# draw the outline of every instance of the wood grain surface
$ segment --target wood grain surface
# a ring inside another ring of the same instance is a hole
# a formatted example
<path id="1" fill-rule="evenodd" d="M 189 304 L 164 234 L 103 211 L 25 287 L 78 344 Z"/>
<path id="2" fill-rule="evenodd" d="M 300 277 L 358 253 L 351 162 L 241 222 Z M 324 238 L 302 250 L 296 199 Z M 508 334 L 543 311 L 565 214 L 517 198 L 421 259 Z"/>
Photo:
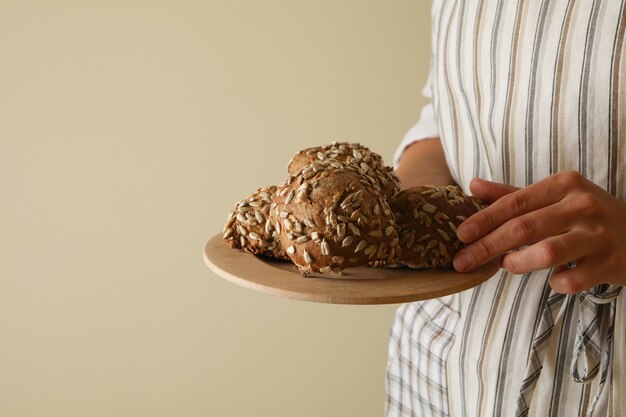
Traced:
<path id="1" fill-rule="evenodd" d="M 230 247 L 224 242 L 220 233 L 212 237 L 204 246 L 204 260 L 208 267 L 219 276 L 244 287 L 282 297 L 315 302 L 339 304 L 394 304 L 436 298 L 469 289 L 485 281 L 494 275 L 499 269 L 499 259 L 470 273 L 459 273 L 453 270 L 414 270 L 406 268 L 372 268 L 367 266 L 345 269 L 343 276 L 317 274 L 304 278 L 292 263 L 253 255 Z"/>

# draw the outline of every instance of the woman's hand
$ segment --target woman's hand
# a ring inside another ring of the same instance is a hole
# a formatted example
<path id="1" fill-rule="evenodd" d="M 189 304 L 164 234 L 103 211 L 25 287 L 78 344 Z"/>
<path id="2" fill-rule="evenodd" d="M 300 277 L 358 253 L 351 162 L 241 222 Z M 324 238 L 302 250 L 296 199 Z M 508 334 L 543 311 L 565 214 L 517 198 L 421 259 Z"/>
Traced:
<path id="1" fill-rule="evenodd" d="M 460 240 L 469 245 L 458 253 L 454 260 L 454 267 L 461 272 L 469 271 L 502 255 L 501 264 L 504 269 L 516 274 L 557 267 L 550 279 L 550 284 L 555 291 L 562 293 L 577 293 L 603 283 L 621 286 L 626 285 L 626 204 L 574 171 L 568 171 L 555 174 L 530 186 L 521 189 L 475 178 L 470 185 L 472 194 L 492 205 L 467 219 L 458 229 L 457 234 Z M 576 265 L 571 269 L 567 267 L 569 261 Z M 526 245 L 531 245 L 517 251 L 509 252 Z"/>

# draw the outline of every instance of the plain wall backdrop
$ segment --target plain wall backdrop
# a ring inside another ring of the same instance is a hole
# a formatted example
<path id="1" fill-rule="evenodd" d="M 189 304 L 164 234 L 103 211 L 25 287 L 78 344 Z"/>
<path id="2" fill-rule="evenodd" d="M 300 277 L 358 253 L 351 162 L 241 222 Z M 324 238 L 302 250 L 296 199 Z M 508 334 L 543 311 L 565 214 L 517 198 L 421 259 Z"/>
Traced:
<path id="1" fill-rule="evenodd" d="M 384 403 L 386 354 L 390 326 L 396 306 L 341 306 L 292 301 L 244 289 L 219 278 L 205 267 L 201 253 L 205 241 L 220 230 L 233 204 L 260 186 L 284 181 L 288 159 L 299 149 L 336 140 L 359 141 L 383 155 L 388 164 L 403 134 L 418 118 L 430 57 L 430 3 L 421 0 L 219 1 L 60 1 L 0 0 L 0 417 L 147 416 L 382 416 Z"/>

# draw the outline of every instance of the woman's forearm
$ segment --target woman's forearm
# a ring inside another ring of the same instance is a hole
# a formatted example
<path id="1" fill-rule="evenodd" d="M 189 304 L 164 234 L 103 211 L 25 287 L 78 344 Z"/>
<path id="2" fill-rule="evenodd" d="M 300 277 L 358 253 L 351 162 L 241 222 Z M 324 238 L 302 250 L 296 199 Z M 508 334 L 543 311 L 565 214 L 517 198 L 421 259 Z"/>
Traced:
<path id="1" fill-rule="evenodd" d="M 439 138 L 433 138 L 419 141 L 409 146 L 404 152 L 402 156 L 396 172 L 401 182 L 402 189 L 425 184 L 440 185 L 450 185 L 455 183 L 446 162 L 443 149 Z"/>

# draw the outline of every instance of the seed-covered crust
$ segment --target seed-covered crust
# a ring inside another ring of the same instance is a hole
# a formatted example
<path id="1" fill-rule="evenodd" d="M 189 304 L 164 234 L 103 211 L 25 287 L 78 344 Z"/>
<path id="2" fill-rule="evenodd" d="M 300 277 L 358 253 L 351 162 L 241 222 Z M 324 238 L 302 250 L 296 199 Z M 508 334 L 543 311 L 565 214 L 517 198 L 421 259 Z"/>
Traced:
<path id="1" fill-rule="evenodd" d="M 466 219 L 478 211 L 485 207 L 484 203 L 463 193 L 457 186 L 435 186 L 425 185 L 404 190 L 399 193 L 391 200 L 390 205 L 394 213 L 398 227 L 401 251 L 395 262 L 419 269 L 428 268 L 447 268 L 452 266 L 452 259 L 462 245 L 456 235 L 456 228 Z"/>
<path id="2" fill-rule="evenodd" d="M 323 146 L 304 149 L 297 153 L 290 161 L 287 168 L 290 174 L 294 174 L 301 170 L 304 166 L 314 162 L 321 162 L 333 159 L 343 163 L 354 164 L 362 174 L 372 176 L 376 181 L 388 200 L 392 198 L 396 193 L 400 191 L 400 183 L 392 168 L 385 166 L 382 157 L 368 148 L 358 143 L 338 142 L 334 142 Z"/>
<path id="3" fill-rule="evenodd" d="M 229 214 L 223 230 L 223 238 L 231 247 L 255 254 L 260 254 L 277 258 L 288 259 L 281 246 L 279 236 L 269 215 L 272 198 L 277 190 L 276 185 L 259 189 L 245 199 L 237 203 L 234 208 Z"/>
<path id="4" fill-rule="evenodd" d="M 281 243 L 287 254 L 305 276 L 309 273 L 339 273 L 345 268 L 366 264 L 371 261 L 394 259 L 398 248 L 398 237 L 392 212 L 376 180 L 368 175 L 362 175 L 358 167 L 333 160 L 318 161 L 303 167 L 295 173 L 277 190 L 270 216 L 275 223 L 275 229 L 279 229 Z"/>

